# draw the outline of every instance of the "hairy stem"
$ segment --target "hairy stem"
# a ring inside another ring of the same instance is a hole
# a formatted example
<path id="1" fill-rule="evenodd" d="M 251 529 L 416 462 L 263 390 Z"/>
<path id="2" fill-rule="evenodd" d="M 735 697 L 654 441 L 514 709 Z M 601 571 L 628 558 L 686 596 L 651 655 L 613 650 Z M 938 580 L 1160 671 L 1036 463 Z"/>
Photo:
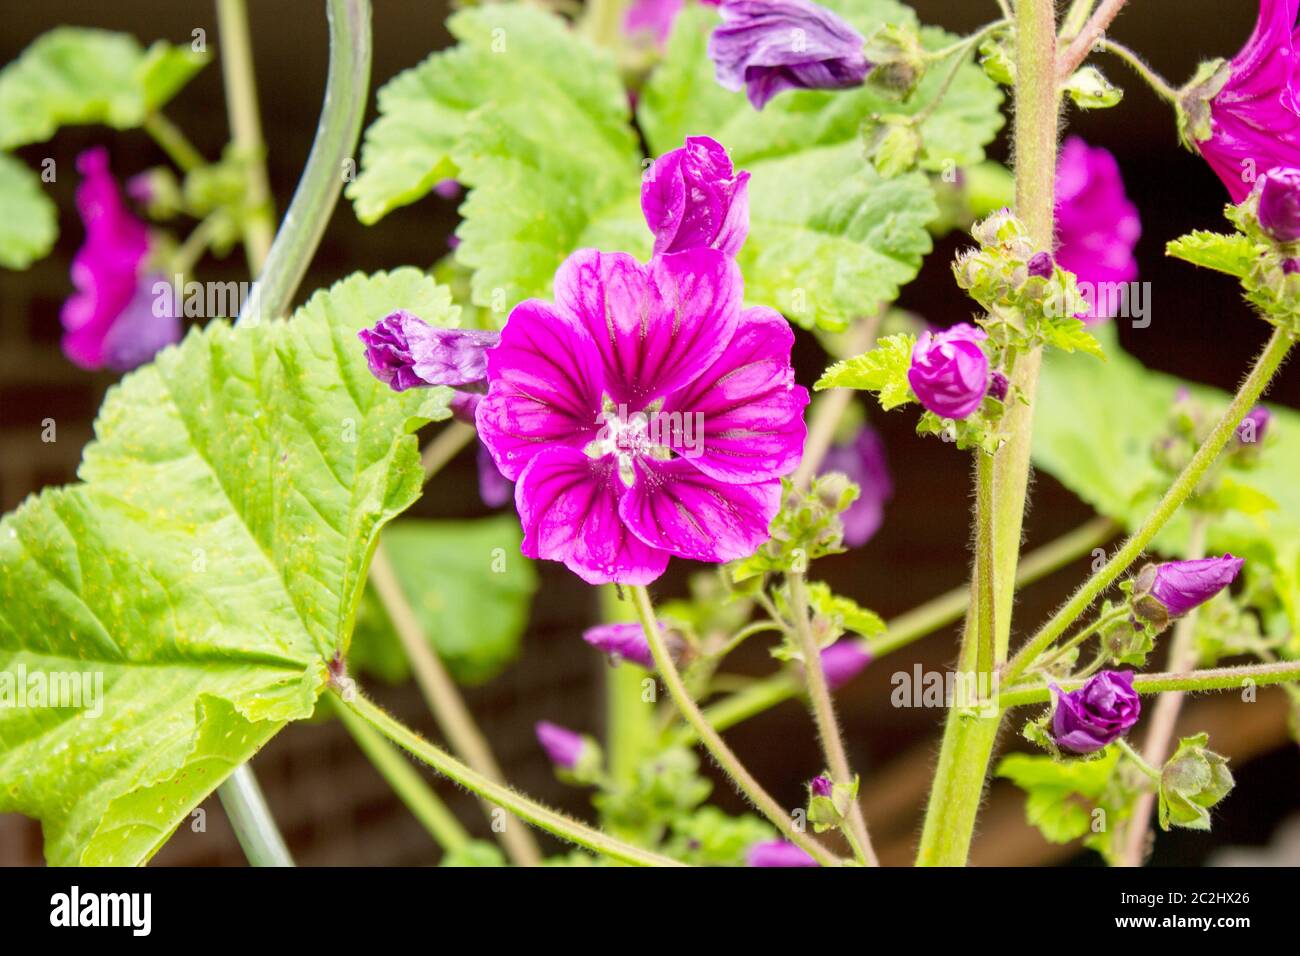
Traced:
<path id="1" fill-rule="evenodd" d="M 1109 561 L 1083 584 L 1067 602 L 1024 646 L 1007 666 L 1003 679 L 1008 683 L 1025 671 L 1027 667 L 1081 616 L 1098 596 L 1108 587 L 1139 557 L 1150 542 L 1195 490 L 1242 420 L 1263 394 L 1292 347 L 1293 341 L 1285 331 L 1276 329 L 1257 358 L 1251 371 L 1209 436 L 1137 531 L 1129 537 Z"/>
<path id="2" fill-rule="evenodd" d="M 1080 66 L 1094 46 L 1098 38 L 1102 35 L 1125 5 L 1128 0 L 1103 0 L 1096 11 L 1061 54 L 1057 63 L 1056 78 L 1061 81 L 1065 80 Z"/>
<path id="3" fill-rule="evenodd" d="M 1134 690 L 1143 695 L 1158 694 L 1173 691 L 1199 692 L 1229 690 L 1240 690 L 1250 685 L 1259 686 L 1287 683 L 1300 682 L 1300 659 L 1267 664 L 1136 675 L 1133 682 Z M 999 697 L 999 704 L 1003 709 L 1044 703 L 1052 699 L 1047 683 L 1016 686 L 1003 690 Z M 1063 691 L 1076 690 L 1084 685 L 1084 680 L 1076 678 L 1056 682 Z"/>
<path id="4" fill-rule="evenodd" d="M 266 803 L 265 798 L 250 767 L 246 763 L 237 766 L 232 774 L 220 785 L 218 792 L 223 807 L 249 864 L 256 867 L 293 867 L 294 863 Z"/>
<path id="5" fill-rule="evenodd" d="M 1019 0 L 1015 6 L 1017 61 L 1013 136 L 1017 213 L 1037 247 L 1048 251 L 1052 246 L 1056 137 L 1059 102 L 1055 80 L 1056 36 L 1054 0 Z M 918 854 L 920 865 L 965 865 L 999 724 L 997 716 L 972 716 L 953 706 L 949 712 Z M 1029 403 L 1012 405 L 1003 422 L 1008 437 L 993 463 L 991 504 L 994 644 L 994 666 L 1004 661 L 1010 636 L 1011 612 L 1027 491 L 1034 404 L 1041 354 L 1037 349 L 1017 359 L 1012 379 Z M 959 667 L 968 674 L 978 659 L 979 607 L 967 616 Z"/>
<path id="6" fill-rule="evenodd" d="M 653 752 L 656 735 L 654 706 L 643 698 L 642 682 L 648 679 L 648 674 L 643 668 L 628 661 L 621 661 L 618 665 L 605 668 L 605 741 L 609 774 L 618 785 L 628 785 L 634 781 L 637 767 L 643 758 Z M 600 589 L 601 620 L 609 623 L 636 620 L 634 611 L 620 598 L 616 585 L 606 585 Z"/>
<path id="7" fill-rule="evenodd" d="M 246 258 L 254 275 L 260 273 L 268 257 L 275 229 L 272 200 L 265 163 L 265 151 L 258 104 L 247 10 L 245 0 L 217 0 L 217 13 L 223 74 L 232 143 L 244 161 L 246 200 L 249 209 L 243 225 Z"/>
<path id="8" fill-rule="evenodd" d="M 705 719 L 689 693 L 668 651 L 657 621 L 649 594 L 644 586 L 636 585 L 629 588 L 633 603 L 649 645 L 659 673 L 680 713 L 693 728 L 698 738 L 732 780 L 738 790 L 792 842 L 800 847 L 823 866 L 839 865 L 839 860 L 817 841 L 794 827 L 791 814 L 783 809 L 763 788 Z"/>
<path id="9" fill-rule="evenodd" d="M 144 119 L 143 128 L 176 165 L 184 172 L 189 172 L 206 165 L 206 160 L 185 136 L 181 130 L 161 113 L 154 113 Z"/>
<path id="10" fill-rule="evenodd" d="M 478 773 L 495 784 L 504 785 L 504 776 L 486 739 L 479 729 L 450 675 L 430 645 L 419 621 L 402 590 L 394 568 L 381 542 L 376 548 L 370 567 L 370 580 L 387 612 L 415 674 L 417 683 L 440 729 L 456 753 Z M 499 835 L 506 852 L 516 865 L 534 866 L 541 862 L 540 853 L 530 833 L 523 828 L 506 826 Z M 495 808 L 491 802 L 485 800 L 483 807 L 485 814 L 492 820 Z"/>
<path id="11" fill-rule="evenodd" d="M 473 426 L 459 421 L 453 421 L 448 424 L 426 445 L 421 454 L 421 461 L 425 476 L 426 483 L 447 464 L 476 437 L 477 433 Z"/>
<path id="12" fill-rule="evenodd" d="M 450 854 L 470 843 L 471 837 L 451 811 L 401 753 L 371 725 L 335 698 L 331 698 L 336 714 L 359 746 L 388 784 L 444 851 Z"/>
<path id="13" fill-rule="evenodd" d="M 358 693 L 349 701 L 340 697 L 341 706 L 349 708 L 387 738 L 436 770 L 487 801 L 499 805 L 527 822 L 560 838 L 624 863 L 647 866 L 683 866 L 680 862 L 623 842 L 542 805 L 506 786 L 493 781 L 458 761 L 445 751 L 431 744 Z"/>
<path id="14" fill-rule="evenodd" d="M 809 617 L 810 613 L 804 577 L 801 572 L 791 572 L 786 577 L 789 588 L 794 621 L 804 661 L 804 672 L 811 712 L 817 727 L 824 755 L 835 784 L 852 784 L 854 777 L 848 761 L 834 707 L 821 662 L 820 650 L 813 634 Z M 859 800 L 854 799 L 850 808 L 846 831 L 852 838 L 851 843 L 867 865 L 878 866 L 878 861 L 872 845 Z"/>
<path id="15" fill-rule="evenodd" d="M 1178 92 L 1132 50 L 1126 46 L 1110 40 L 1102 40 L 1098 45 L 1100 50 L 1113 54 L 1123 60 L 1162 98 L 1171 103 L 1178 103 Z"/>

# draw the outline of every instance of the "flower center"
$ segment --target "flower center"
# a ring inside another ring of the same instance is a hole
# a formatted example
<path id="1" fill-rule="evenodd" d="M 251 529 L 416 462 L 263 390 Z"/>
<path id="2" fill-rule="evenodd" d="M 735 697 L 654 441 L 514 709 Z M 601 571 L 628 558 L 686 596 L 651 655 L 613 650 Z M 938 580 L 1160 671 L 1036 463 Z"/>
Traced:
<path id="1" fill-rule="evenodd" d="M 599 459 L 612 455 L 616 457 L 620 479 L 629 487 L 635 482 L 635 459 L 642 457 L 665 461 L 673 455 L 668 445 L 671 435 L 661 429 L 658 409 L 662 402 L 658 400 L 643 410 L 629 413 L 626 405 L 615 405 L 607 395 L 602 402 L 602 409 L 596 420 L 601 427 L 596 436 L 583 450 L 590 458 Z"/>

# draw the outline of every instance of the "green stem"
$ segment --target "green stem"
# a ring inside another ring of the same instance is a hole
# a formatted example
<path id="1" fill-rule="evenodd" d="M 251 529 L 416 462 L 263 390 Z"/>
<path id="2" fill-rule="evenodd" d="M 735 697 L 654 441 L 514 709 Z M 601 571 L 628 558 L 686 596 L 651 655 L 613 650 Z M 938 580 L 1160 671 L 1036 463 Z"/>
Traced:
<path id="1" fill-rule="evenodd" d="M 1178 93 L 1173 87 L 1143 61 L 1136 53 L 1126 46 L 1110 40 L 1104 40 L 1099 44 L 1102 50 L 1117 56 L 1126 62 L 1157 94 L 1168 102 L 1176 104 L 1178 100 Z"/>
<path id="2" fill-rule="evenodd" d="M 223 806 L 238 840 L 250 865 L 257 867 L 292 867 L 294 863 L 266 803 L 258 782 L 247 764 L 240 764 L 220 786 L 218 792 Z"/>
<path id="3" fill-rule="evenodd" d="M 475 438 L 477 433 L 473 426 L 459 421 L 453 421 L 448 424 L 426 445 L 421 454 L 421 462 L 424 472 L 426 484 L 435 475 Z"/>
<path id="4" fill-rule="evenodd" d="M 629 588 L 634 606 L 651 650 L 658 671 L 679 711 L 720 766 L 730 777 L 738 790 L 777 827 L 786 838 L 800 847 L 823 866 L 836 866 L 840 862 L 817 841 L 794 827 L 790 816 L 762 787 L 706 720 L 687 690 L 667 648 L 658 624 L 648 592 L 644 586 L 636 585 Z"/>
<path id="5" fill-rule="evenodd" d="M 490 780 L 423 739 L 358 692 L 350 701 L 339 697 L 342 706 L 349 708 L 387 738 L 443 775 L 455 781 L 484 799 L 505 808 L 523 820 L 560 838 L 624 863 L 648 866 L 683 866 L 680 862 L 623 842 L 542 805 L 506 786 Z"/>
<path id="6" fill-rule="evenodd" d="M 1059 34 L 1059 42 L 1069 42 L 1082 31 L 1095 4 L 1096 0 L 1073 0 L 1064 17 Z"/>
<path id="7" fill-rule="evenodd" d="M 1056 65 L 1055 79 L 1062 82 L 1072 74 L 1086 58 L 1099 38 L 1125 5 L 1128 0 L 1102 0 L 1101 4 L 1069 43 L 1066 49 L 1062 52 Z"/>
<path id="8" fill-rule="evenodd" d="M 643 699 L 643 683 L 650 675 L 642 668 L 625 660 L 605 669 L 606 745 L 609 773 L 618 786 L 633 783 L 638 765 L 653 749 L 656 732 L 654 706 Z M 615 585 L 607 585 L 599 590 L 602 620 L 608 622 L 635 620 L 635 615 L 620 598 Z"/>
<path id="9" fill-rule="evenodd" d="M 1063 643 L 1053 647 L 1046 659 L 1042 661 L 1042 667 L 1049 667 L 1054 663 L 1062 658 L 1064 654 L 1073 648 L 1081 644 L 1108 624 L 1128 616 L 1130 612 L 1127 606 L 1122 605 L 1107 614 L 1099 615 L 1097 619 Z"/>
<path id="10" fill-rule="evenodd" d="M 286 215 L 272 245 L 262 273 L 245 302 L 239 318 L 240 323 L 257 323 L 264 315 L 268 320 L 286 315 L 294 295 L 311 260 L 341 192 L 346 163 L 351 163 L 366 108 L 372 48 L 369 0 L 326 0 L 330 41 L 330 60 L 324 102 L 311 152 Z"/>
<path id="11" fill-rule="evenodd" d="M 716 731 L 724 731 L 783 702 L 798 697 L 803 685 L 792 671 L 784 670 L 774 676 L 758 681 L 704 710 L 704 718 Z M 679 728 L 674 735 L 673 742 L 685 745 L 693 743 L 698 739 L 692 726 L 686 725 Z"/>
<path id="12" fill-rule="evenodd" d="M 1013 137 L 1016 185 L 1016 210 L 1036 248 L 1051 249 L 1059 103 L 1055 81 L 1056 31 L 1054 0 L 1018 0 L 1015 7 L 1017 59 Z M 1000 720 L 996 716 L 975 715 L 953 706 L 949 711 L 918 853 L 918 865 L 965 865 Z M 1028 402 L 1011 406 L 1002 425 L 1009 437 L 994 461 L 992 488 L 992 547 L 994 643 L 994 663 L 999 666 L 1006 656 L 1010 632 L 1011 614 L 1028 483 L 1033 411 L 1041 354 L 1037 348 L 1017 360 L 1011 377 Z M 968 673 L 977 658 L 977 614 L 968 614 L 959 667 Z"/>
<path id="13" fill-rule="evenodd" d="M 1249 682 L 1256 686 L 1262 686 L 1300 681 L 1300 660 L 1237 667 L 1204 669 L 1188 672 L 1170 672 L 1136 675 L 1132 684 L 1139 694 L 1148 695 L 1176 691 L 1202 692 L 1206 691 L 1241 690 Z M 1047 702 L 1052 698 L 1047 684 L 1014 686 L 1001 692 L 998 702 L 1003 709 Z M 1076 690 L 1085 683 L 1081 678 L 1058 681 L 1058 686 L 1065 691 Z"/>
<path id="14" fill-rule="evenodd" d="M 811 713 L 818 730 L 823 752 L 834 783 L 851 785 L 855 777 L 848 761 L 834 707 L 821 662 L 820 650 L 812 631 L 809 615 L 809 606 L 804 577 L 799 571 L 786 574 L 797 635 L 799 639 Z M 859 800 L 853 800 L 845 829 L 855 837 L 853 845 L 868 866 L 878 866 Z"/>
<path id="15" fill-rule="evenodd" d="M 919 126 L 929 118 L 941 104 L 966 61 L 966 55 L 987 37 L 1008 25 L 1007 20 L 1000 20 L 989 24 L 951 46 L 930 55 L 934 59 L 944 58 L 954 53 L 959 53 L 952 64 L 935 94 L 923 108 L 912 115 L 908 122 L 911 126 Z"/>
<path id="16" fill-rule="evenodd" d="M 995 665 L 995 622 L 994 546 L 993 534 L 995 509 L 994 500 L 994 456 L 976 450 L 976 476 L 975 617 L 977 629 L 977 653 L 976 670 L 980 679 L 977 685 L 979 694 L 986 693 L 991 687 L 991 678 Z"/>
<path id="17" fill-rule="evenodd" d="M 1133 749 L 1131 745 L 1122 737 L 1115 741 L 1120 750 L 1132 760 L 1144 774 L 1159 784 L 1161 780 L 1161 774 L 1143 756 Z"/>
<path id="18" fill-rule="evenodd" d="M 217 0 L 217 16 L 227 108 L 234 146 L 244 162 L 247 213 L 244 218 L 243 227 L 246 257 L 253 275 L 260 275 L 269 254 L 275 228 L 272 200 L 265 162 L 265 152 L 256 89 L 247 11 L 244 0 Z"/>
<path id="19" fill-rule="evenodd" d="M 154 113 L 145 118 L 143 128 L 176 165 L 184 172 L 189 172 L 206 165 L 206 160 L 198 150 L 193 146 L 180 129 L 161 113 Z"/>
<path id="20" fill-rule="evenodd" d="M 449 853 L 460 849 L 470 842 L 471 837 L 446 805 L 396 748 L 372 726 L 335 698 L 331 698 L 336 714 L 362 750 L 398 796 L 444 851 Z"/>
<path id="21" fill-rule="evenodd" d="M 1256 360 L 1250 373 L 1211 433 L 1139 529 L 1130 537 L 1107 563 L 1084 583 L 1061 609 L 1026 643 L 1009 664 L 1003 677 L 1003 683 L 1009 683 L 1025 671 L 1030 664 L 1087 610 L 1093 601 L 1131 565 L 1188 498 L 1195 492 L 1204 476 L 1249 410 L 1256 404 L 1291 349 L 1294 341 L 1282 329 L 1276 329 Z"/>

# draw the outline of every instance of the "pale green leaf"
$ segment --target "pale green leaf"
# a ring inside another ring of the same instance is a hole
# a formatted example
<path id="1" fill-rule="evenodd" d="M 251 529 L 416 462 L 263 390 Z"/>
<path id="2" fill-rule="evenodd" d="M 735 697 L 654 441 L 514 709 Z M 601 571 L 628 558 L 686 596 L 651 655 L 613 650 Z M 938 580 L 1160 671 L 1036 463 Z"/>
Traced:
<path id="1" fill-rule="evenodd" d="M 455 319 L 446 292 L 414 268 L 370 277 L 357 275 L 315 296 L 290 319 L 234 328 L 215 321 L 122 380 L 105 401 L 79 472 L 82 484 L 46 491 L 0 522 L 0 673 L 66 677 L 84 672 L 103 686 L 90 708 L 0 707 L 0 811 L 17 811 L 42 819 L 47 859 L 54 864 L 137 864 L 151 857 L 196 804 L 287 722 L 311 715 L 334 655 L 346 653 L 368 560 L 383 525 L 419 497 L 423 477 L 413 427 L 448 414 L 445 388 L 395 394 L 369 375 L 356 331 L 398 306 L 435 321 Z"/>
<path id="2" fill-rule="evenodd" d="M 871 391 L 876 393 L 883 409 L 888 410 L 914 400 L 907 377 L 916 337 L 906 333 L 900 333 L 880 339 L 874 348 L 863 354 L 837 363 L 828 369 L 814 386 L 815 390 L 840 387 Z"/>
<path id="3" fill-rule="evenodd" d="M 57 208 L 45 193 L 39 177 L 19 160 L 0 152 L 0 266 L 12 269 L 25 269 L 33 262 L 48 254 L 57 236 Z"/>
<path id="4" fill-rule="evenodd" d="M 1118 749 L 1111 748 L 1096 759 L 1057 760 L 1047 755 L 1012 754 L 1002 759 L 996 770 L 996 775 L 1010 780 L 1027 793 L 1026 816 L 1028 822 L 1039 829 L 1045 839 L 1055 843 L 1067 843 L 1087 833 L 1090 829 L 1092 808 L 1105 793 L 1118 759 Z"/>
<path id="5" fill-rule="evenodd" d="M 1079 351 L 1106 360 L 1106 353 L 1083 321 L 1073 316 L 1046 317 L 1041 324 L 1040 330 L 1046 343 L 1065 352 Z"/>
<path id="6" fill-rule="evenodd" d="M 538 580 L 532 563 L 518 552 L 522 538 L 519 521 L 512 513 L 470 521 L 401 521 L 386 529 L 383 539 L 399 581 L 428 639 L 459 683 L 481 684 L 497 674 L 517 656 Z M 409 677 L 409 664 L 389 621 L 377 601 L 363 605 L 349 661 L 360 669 L 372 671 L 393 682 Z"/>
<path id="7" fill-rule="evenodd" d="M 139 126 L 151 112 L 164 105 L 209 58 L 159 40 L 146 52 L 131 35 L 87 28 L 59 27 L 39 37 L 15 60 L 0 71 L 0 150 L 49 139 L 63 125 L 101 123 L 119 129 Z"/>
<path id="8" fill-rule="evenodd" d="M 1258 256 L 1253 242 L 1241 233 L 1222 234 L 1198 230 L 1168 242 L 1166 249 L 1167 254 L 1201 267 L 1215 270 L 1240 278 L 1249 272 Z"/>

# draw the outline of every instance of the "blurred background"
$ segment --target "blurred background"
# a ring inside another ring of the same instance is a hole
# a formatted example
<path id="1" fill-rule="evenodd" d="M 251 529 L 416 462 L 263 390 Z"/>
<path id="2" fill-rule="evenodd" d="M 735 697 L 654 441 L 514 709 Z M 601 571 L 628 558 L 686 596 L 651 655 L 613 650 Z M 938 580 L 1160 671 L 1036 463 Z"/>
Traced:
<path id="1" fill-rule="evenodd" d="M 1219 228 L 1225 191 L 1202 161 L 1178 146 L 1172 115 L 1119 61 L 1098 57 L 1099 66 L 1128 94 L 1117 109 L 1067 115 L 1070 130 L 1116 153 L 1145 231 L 1137 252 L 1143 279 L 1152 283 L 1152 323 L 1145 329 L 1120 328 L 1123 344 L 1151 367 L 1231 390 L 1265 337 L 1264 323 L 1252 320 L 1231 279 L 1165 260 L 1164 242 L 1193 228 Z M 59 352 L 59 307 L 70 290 L 67 268 L 83 234 L 72 204 L 76 176 L 64 175 L 48 186 L 62 213 L 56 252 L 24 273 L 0 270 L 0 506 L 8 512 L 41 487 L 71 482 L 110 375 L 84 374 Z M 541 718 L 600 734 L 604 661 L 579 639 L 597 613 L 595 592 L 556 565 L 546 563 L 521 657 L 498 678 L 466 696 L 513 784 L 575 814 L 590 815 L 588 792 L 559 784 L 534 739 L 532 724 Z M 336 721 L 290 726 L 255 758 L 254 767 L 293 853 L 301 864 L 419 865 L 437 861 L 437 849 Z M 896 491 L 881 531 L 863 548 L 818 563 L 836 589 L 889 618 L 965 581 L 970 488 L 966 457 L 944 443 L 914 437 L 910 415 L 872 417 L 887 445 Z M 1192 699 L 1183 712 L 1184 727 L 1209 730 L 1215 749 L 1231 757 L 1238 788 L 1217 810 L 1214 834 L 1159 834 L 1153 862 L 1161 865 L 1248 861 L 1300 864 L 1300 750 L 1286 737 L 1284 696 L 1265 688 L 1251 707 L 1229 696 Z M 872 666 L 836 696 L 853 765 L 863 776 L 866 816 L 884 863 L 905 864 L 912 858 L 943 716 L 942 711 L 890 707 L 891 674 L 914 664 L 942 670 L 955 656 L 956 636 L 947 628 Z M 309 148 L 320 106 L 328 55 L 323 4 L 309 0 L 251 0 L 249 7 L 272 187 L 279 212 L 285 210 Z M 1257 8 L 1254 0 L 1143 0 L 1120 17 L 1111 35 L 1146 55 L 1156 69 L 1178 86 L 1203 58 L 1233 55 L 1249 34 Z M 349 273 L 431 263 L 442 255 L 456 221 L 455 204 L 431 196 L 365 229 L 341 202 L 298 298 Z M 202 27 L 214 51 L 220 42 L 212 5 L 202 2 L 46 0 L 38 5 L 4 0 L 0 65 L 58 23 L 95 26 L 181 43 Z M 811 721 L 800 703 L 789 702 L 728 732 L 729 742 L 782 804 L 801 805 L 805 781 L 822 768 Z M 1001 781 L 991 788 L 973 853 L 976 864 L 1096 864 L 1099 858 L 1074 846 L 1054 847 L 1024 822 L 1022 793 Z M 389 78 L 447 43 L 444 2 L 375 0 L 373 91 Z M 18 153 L 35 168 L 49 155 L 70 171 L 77 153 L 95 143 L 108 144 L 120 178 L 166 161 L 145 133 L 72 128 Z M 215 58 L 166 110 L 208 158 L 215 158 L 228 137 L 220 67 Z M 948 266 L 961 237 L 944 238 L 899 303 L 942 326 L 968 318 L 971 307 L 952 282 Z M 154 860 L 171 865 L 241 865 L 244 860 L 215 798 L 208 799 L 205 833 L 182 828 Z M 477 493 L 473 454 L 465 452 L 437 477 L 411 513 L 424 518 L 485 515 Z M 1047 475 L 1039 474 L 1026 527 L 1028 547 L 1046 542 L 1086 521 L 1091 512 Z M 1022 629 L 1040 622 L 1087 571 L 1081 562 L 1022 592 L 1017 613 Z M 916 0 L 922 20 L 965 33 L 997 16 L 992 0 Z M 42 862 L 39 826 L 16 815 L 0 815 L 0 865 L 30 865 Z M 436 730 L 413 685 L 390 687 L 371 681 L 375 695 L 407 722 L 436 739 Z M 485 821 L 472 800 L 441 780 L 434 784 L 471 831 L 486 836 Z M 800 382 L 812 383 L 825 363 L 817 343 L 802 333 L 796 354 Z M 246 279 L 240 248 L 225 260 L 204 259 L 202 279 Z M 1270 400 L 1300 408 L 1300 370 L 1293 366 L 1281 374 Z M 747 646 L 733 667 L 760 675 L 774 668 L 763 647 Z M 682 595 L 690 568 L 677 561 L 655 590 L 660 598 Z M 731 813 L 744 807 L 721 779 L 713 799 Z M 58 421 L 58 441 L 40 441 L 45 418 Z M 992 155 L 1005 161 L 1005 140 L 997 141 Z"/>

